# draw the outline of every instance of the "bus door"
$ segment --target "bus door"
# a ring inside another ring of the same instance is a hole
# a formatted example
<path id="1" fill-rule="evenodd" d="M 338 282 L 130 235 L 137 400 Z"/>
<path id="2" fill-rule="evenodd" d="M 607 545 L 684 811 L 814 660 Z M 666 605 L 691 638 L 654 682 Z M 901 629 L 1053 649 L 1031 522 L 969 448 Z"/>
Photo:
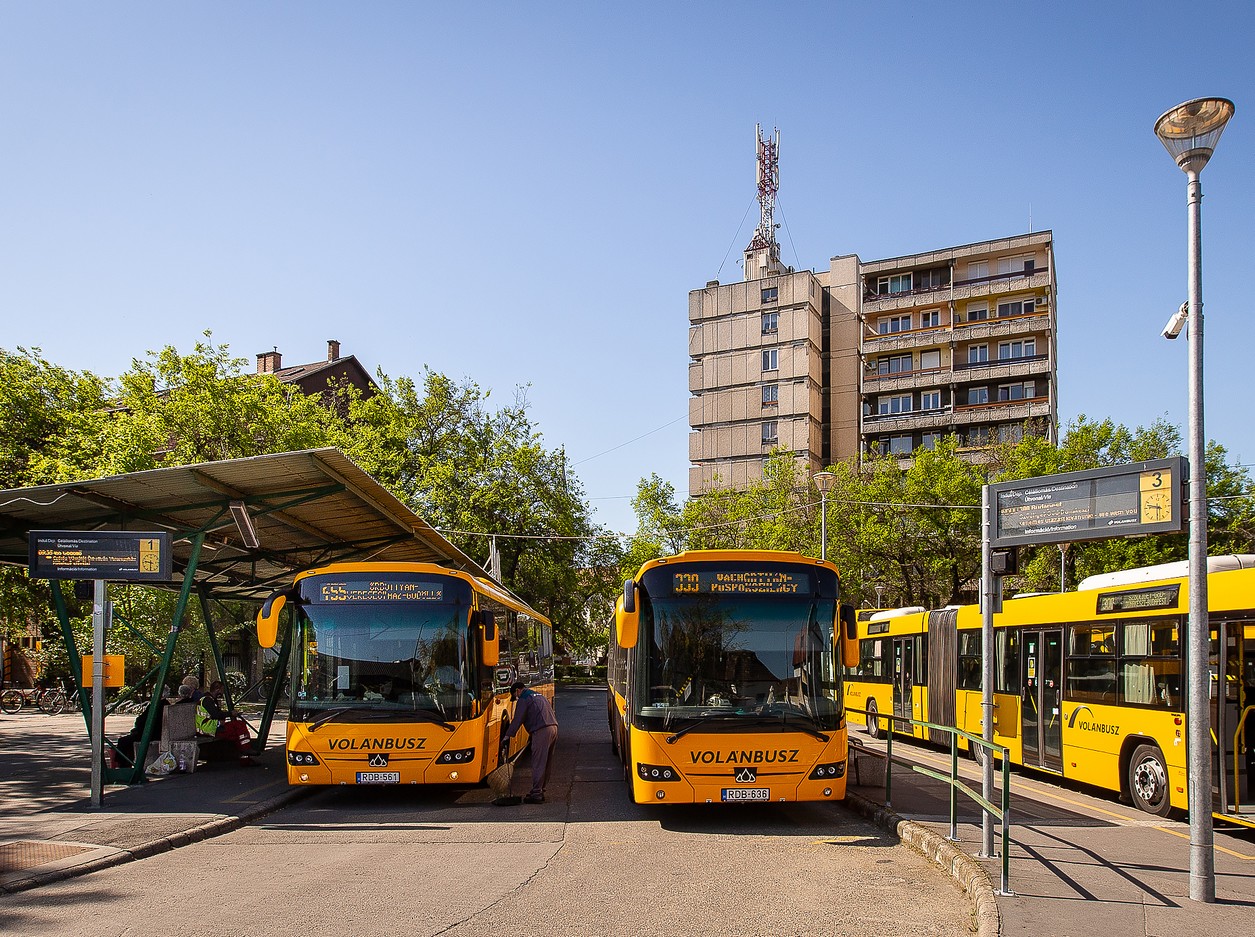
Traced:
<path id="1" fill-rule="evenodd" d="M 914 637 L 893 638 L 893 657 L 894 661 L 893 682 L 893 715 L 909 720 L 913 718 L 914 654 Z M 911 735 L 914 728 L 908 723 L 898 723 L 893 728 Z"/>
<path id="2" fill-rule="evenodd" d="M 1218 745 L 1213 750 L 1213 781 L 1218 797 L 1219 812 L 1250 817 L 1255 815 L 1255 699 L 1255 622 L 1230 621 L 1212 625 L 1219 630 L 1219 647 L 1225 649 L 1219 660 L 1212 658 L 1211 669 L 1217 676 L 1212 684 L 1211 709 L 1212 731 Z"/>
<path id="3" fill-rule="evenodd" d="M 1039 630 L 1024 630 L 1021 635 L 1021 701 L 1023 764 L 1062 772 L 1061 728 L 1062 724 L 1060 708 L 1062 681 L 1062 629 L 1054 628 Z"/>

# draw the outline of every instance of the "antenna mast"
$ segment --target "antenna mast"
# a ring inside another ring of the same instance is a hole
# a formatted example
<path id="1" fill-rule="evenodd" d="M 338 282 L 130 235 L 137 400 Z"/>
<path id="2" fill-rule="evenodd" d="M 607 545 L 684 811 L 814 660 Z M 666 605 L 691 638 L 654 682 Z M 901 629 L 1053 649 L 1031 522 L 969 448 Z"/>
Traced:
<path id="1" fill-rule="evenodd" d="M 760 124 L 755 125 L 757 198 L 760 205 L 760 221 L 746 252 L 767 249 L 772 260 L 778 259 L 779 246 L 775 236 L 774 209 L 779 186 L 779 130 L 774 128 L 774 138 L 764 138 Z"/>

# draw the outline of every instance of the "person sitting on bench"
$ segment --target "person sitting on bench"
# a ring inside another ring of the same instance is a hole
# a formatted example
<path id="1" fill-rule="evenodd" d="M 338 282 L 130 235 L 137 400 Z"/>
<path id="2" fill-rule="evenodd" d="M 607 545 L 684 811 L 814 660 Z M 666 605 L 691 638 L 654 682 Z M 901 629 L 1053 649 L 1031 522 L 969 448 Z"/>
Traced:
<path id="1" fill-rule="evenodd" d="M 221 681 L 214 681 L 207 692 L 199 701 L 196 716 L 196 729 L 199 734 L 208 735 L 233 742 L 237 750 L 241 765 L 250 765 L 255 764 L 250 754 L 250 741 L 247 724 L 238 715 L 223 708 L 224 687 Z"/>

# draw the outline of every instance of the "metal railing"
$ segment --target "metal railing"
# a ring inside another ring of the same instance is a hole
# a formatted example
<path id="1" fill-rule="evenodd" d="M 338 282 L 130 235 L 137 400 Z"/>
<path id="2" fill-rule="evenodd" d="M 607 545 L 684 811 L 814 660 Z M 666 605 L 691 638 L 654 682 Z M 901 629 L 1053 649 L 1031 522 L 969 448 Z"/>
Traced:
<path id="1" fill-rule="evenodd" d="M 1010 776 L 1010 761 L 1006 747 L 985 741 L 982 737 L 954 727 L 931 723 L 906 717 L 877 712 L 874 716 L 879 731 L 883 732 L 886 740 L 885 763 L 885 807 L 891 808 L 894 723 L 946 733 L 950 739 L 950 772 L 948 776 L 925 766 L 914 764 L 906 765 L 911 771 L 946 783 L 949 789 L 949 841 L 958 843 L 957 818 L 958 793 L 961 792 L 980 806 L 983 811 L 1001 824 L 1001 882 L 998 894 L 1005 896 L 1012 895 L 1009 884 Z M 997 757 L 1001 759 L 1002 778 L 1000 804 L 995 805 L 960 779 L 958 770 L 959 758 L 958 740 L 960 736 L 967 739 L 969 743 L 985 751 L 984 757 Z M 867 719 L 870 714 L 865 710 L 847 706 L 846 713 L 860 713 Z M 878 752 L 863 748 L 869 754 L 879 756 Z M 978 858 L 995 858 L 977 853 Z"/>

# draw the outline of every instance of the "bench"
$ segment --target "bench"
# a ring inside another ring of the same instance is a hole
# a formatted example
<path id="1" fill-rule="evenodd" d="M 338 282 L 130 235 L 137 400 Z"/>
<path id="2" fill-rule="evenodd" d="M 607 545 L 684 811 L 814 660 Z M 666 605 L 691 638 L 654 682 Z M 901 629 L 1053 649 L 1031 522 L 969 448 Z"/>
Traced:
<path id="1" fill-rule="evenodd" d="M 171 753 L 177 761 L 182 761 L 185 772 L 192 773 L 200 756 L 200 745 L 202 741 L 213 741 L 212 737 L 198 735 L 195 726 L 197 706 L 189 702 L 169 704 L 165 709 L 163 720 L 161 737 L 157 750 L 157 757 L 167 752 Z"/>

